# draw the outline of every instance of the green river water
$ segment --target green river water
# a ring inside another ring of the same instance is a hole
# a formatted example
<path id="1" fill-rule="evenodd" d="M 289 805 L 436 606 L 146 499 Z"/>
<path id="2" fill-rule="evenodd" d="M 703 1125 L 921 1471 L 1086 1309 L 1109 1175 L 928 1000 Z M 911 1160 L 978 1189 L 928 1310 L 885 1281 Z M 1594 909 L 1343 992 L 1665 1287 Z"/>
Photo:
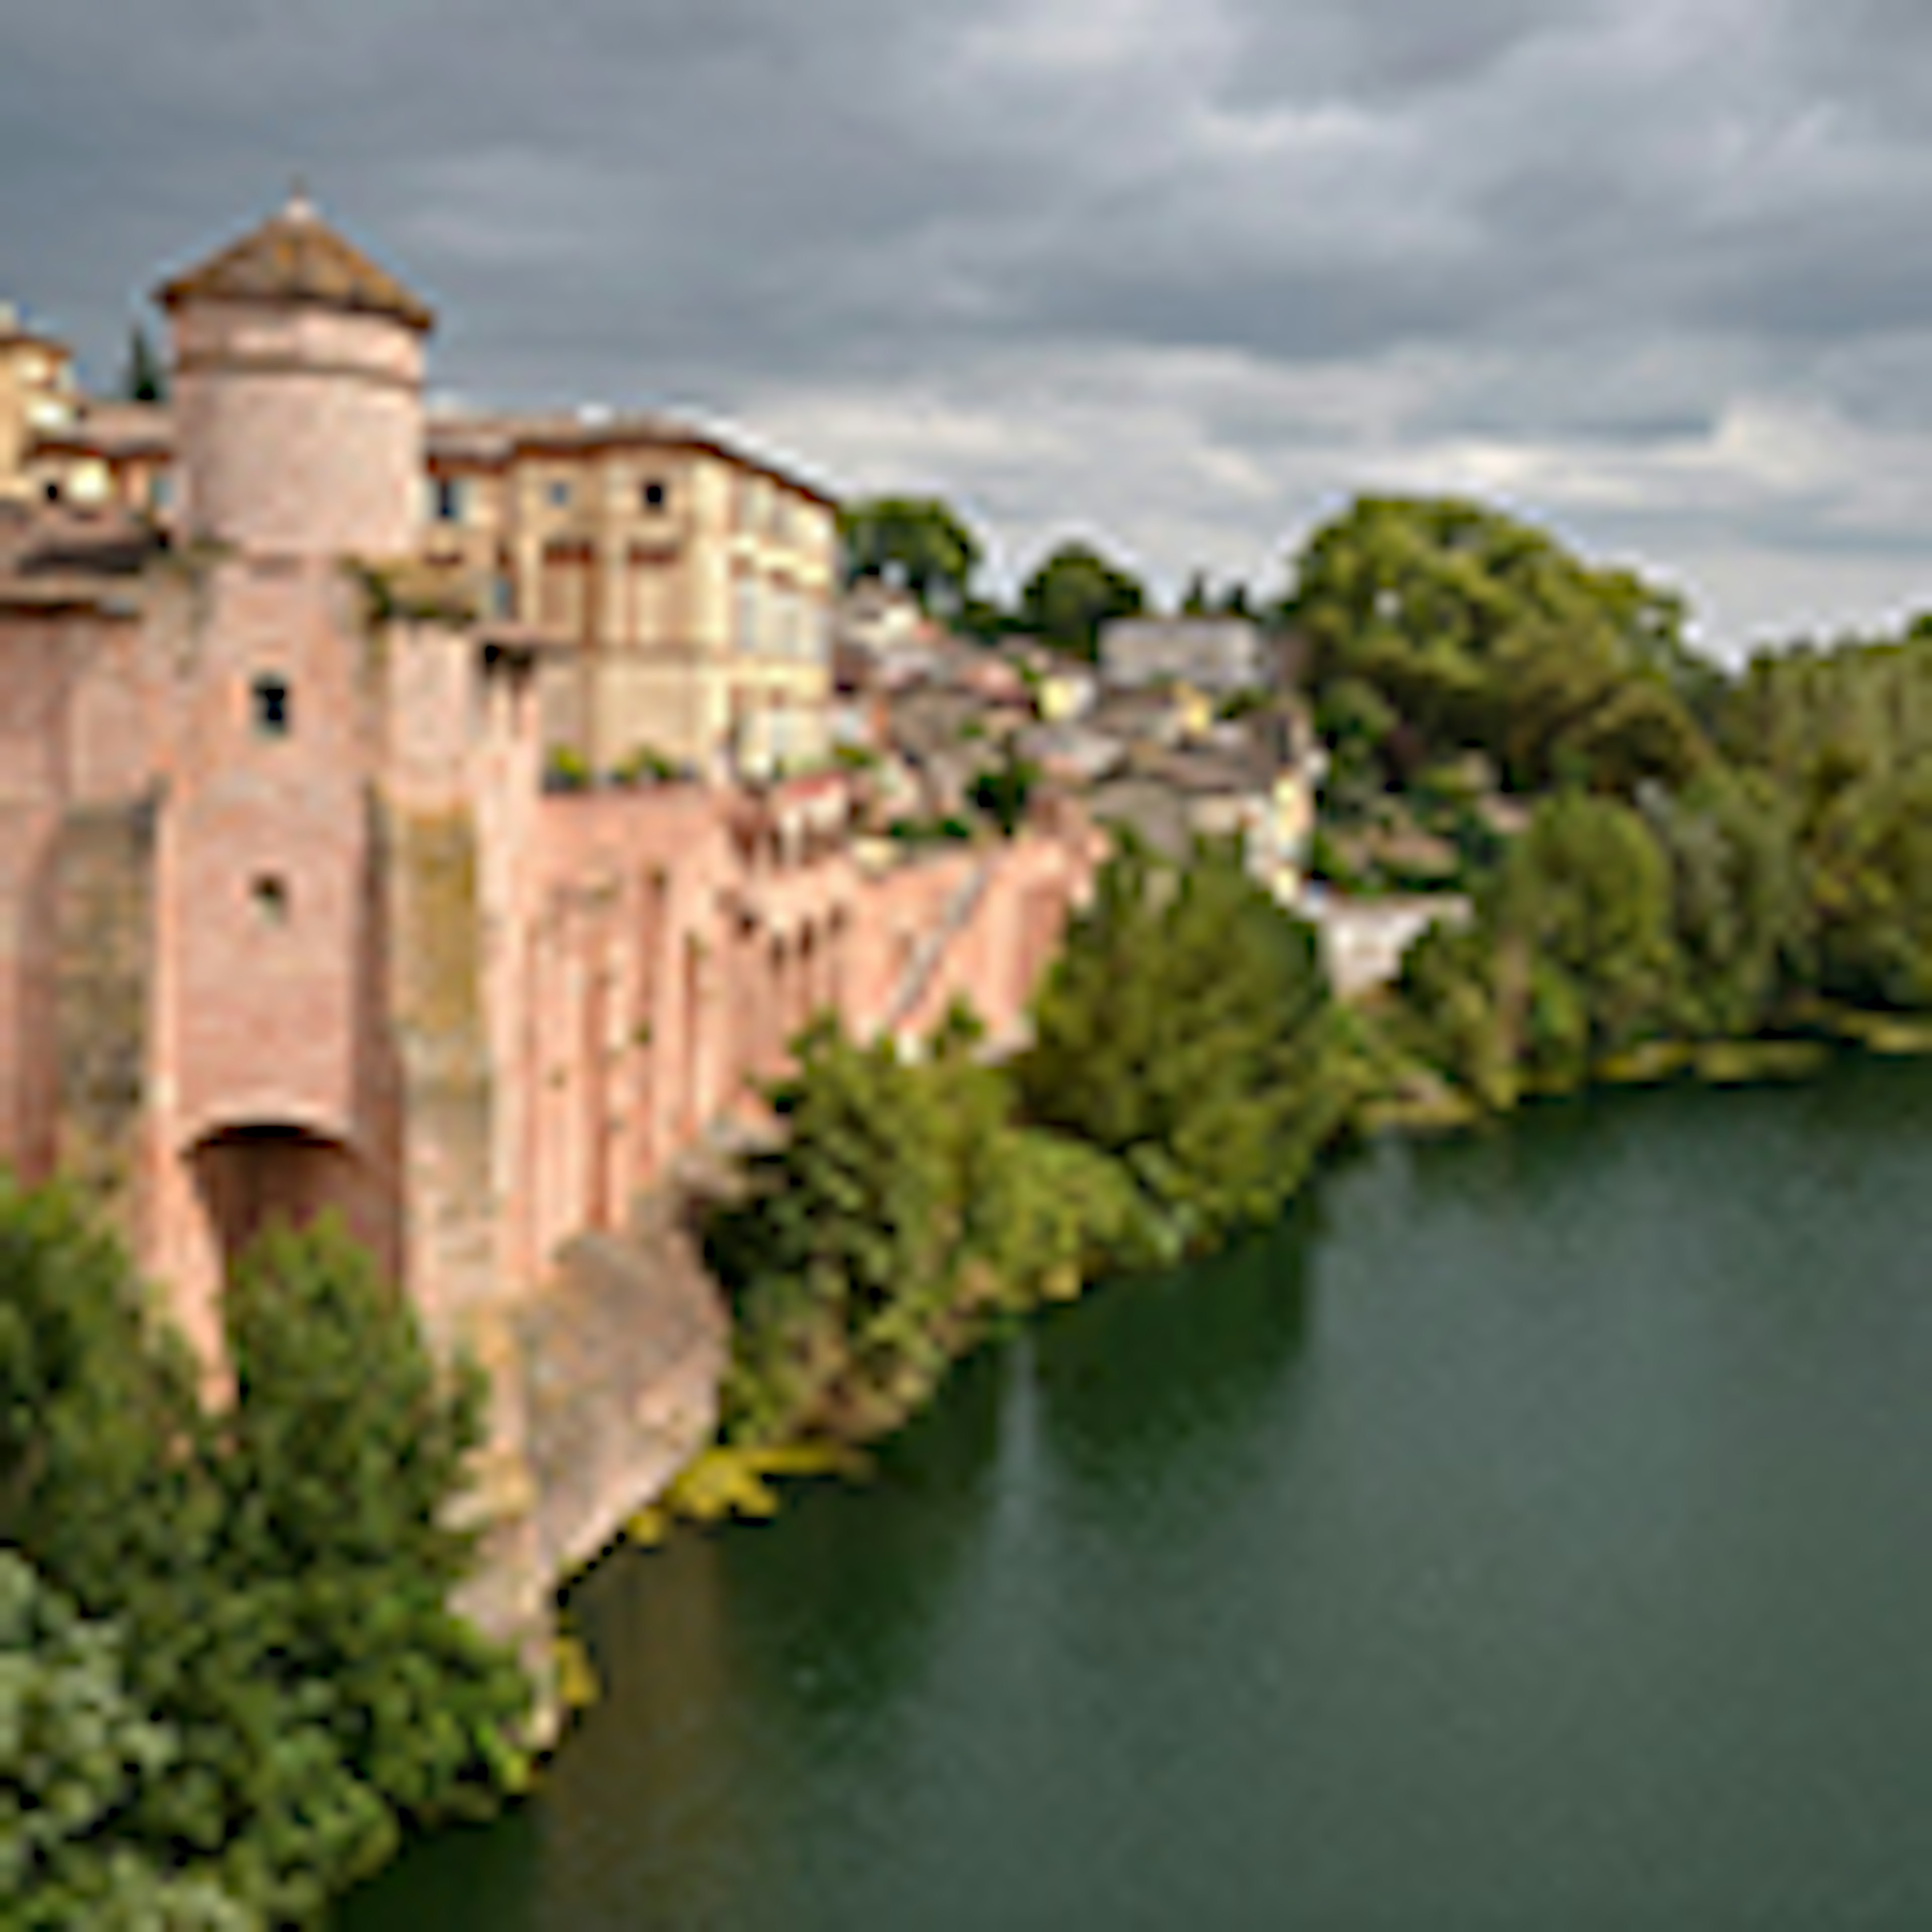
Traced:
<path id="1" fill-rule="evenodd" d="M 980 1353 L 861 1486 L 799 1489 L 774 1524 L 697 1534 L 605 1562 L 577 1599 L 605 1691 L 519 1814 L 421 1846 L 339 1913 L 340 1932 L 851 1932 L 1237 1928 L 1819 1932 L 1932 1926 L 1932 1066 L 1853 1061 L 1802 1087 L 1620 1094 L 1532 1109 L 1506 1128 L 1438 1144 L 1387 1144 L 1342 1163 L 1288 1222 L 1237 1252 L 1171 1276 L 1112 1285 Z"/>

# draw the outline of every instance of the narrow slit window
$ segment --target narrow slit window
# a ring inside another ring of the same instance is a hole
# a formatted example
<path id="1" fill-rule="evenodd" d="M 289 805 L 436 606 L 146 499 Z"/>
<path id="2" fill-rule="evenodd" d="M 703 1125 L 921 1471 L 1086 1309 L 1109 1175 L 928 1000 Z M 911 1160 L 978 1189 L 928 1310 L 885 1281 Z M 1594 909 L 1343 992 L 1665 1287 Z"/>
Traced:
<path id="1" fill-rule="evenodd" d="M 279 928 L 288 924 L 290 908 L 289 890 L 286 881 L 277 874 L 265 874 L 254 878 L 250 887 L 250 898 L 259 922 L 264 926 Z"/>
<path id="2" fill-rule="evenodd" d="M 266 737 L 286 737 L 292 728 L 292 694 L 287 680 L 278 675 L 266 674 L 256 676 L 252 685 L 252 709 L 256 734 Z"/>

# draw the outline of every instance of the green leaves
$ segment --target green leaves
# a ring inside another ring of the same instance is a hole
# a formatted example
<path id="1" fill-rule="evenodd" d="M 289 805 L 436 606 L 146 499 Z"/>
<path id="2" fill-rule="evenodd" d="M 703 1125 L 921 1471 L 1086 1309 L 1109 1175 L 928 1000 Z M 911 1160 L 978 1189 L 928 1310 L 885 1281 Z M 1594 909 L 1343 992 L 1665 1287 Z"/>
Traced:
<path id="1" fill-rule="evenodd" d="M 922 1399 L 986 1314 L 1066 1294 L 1100 1267 L 1151 1258 L 1156 1251 L 1145 1203 L 1119 1163 L 1078 1142 L 1016 1125 L 1009 1077 L 977 1058 L 981 1028 L 968 1011 L 956 1007 L 927 1041 L 921 1058 L 907 1059 L 889 1039 L 860 1047 L 823 1018 L 794 1042 L 798 1071 L 772 1096 L 788 1127 L 784 1144 L 750 1163 L 746 1198 L 712 1218 L 706 1252 L 734 1302 L 734 1355 L 722 1400 L 725 1436 L 737 1447 L 764 1447 L 808 1434 L 859 1440 L 895 1425 Z"/>
<path id="2" fill-rule="evenodd" d="M 52 1592 L 89 1618 L 112 1618 L 117 1677 L 104 1676 L 106 1637 L 66 1634 L 58 1609 L 22 1624 L 18 1580 L 0 1574 L 0 1746 L 8 1737 L 11 1649 L 52 1653 L 23 1666 L 67 1712 L 128 1708 L 118 1760 L 93 1756 L 59 1790 L 105 1792 L 58 1881 L 88 1907 L 29 1922 L 223 1928 L 312 1917 L 336 1892 L 392 1855 L 404 1824 L 484 1811 L 521 1776 L 520 1756 L 505 1744 L 524 1714 L 528 1692 L 514 1663 L 450 1614 L 446 1600 L 469 1562 L 469 1540 L 446 1526 L 468 1451 L 481 1439 L 482 1387 L 472 1373 L 444 1374 L 428 1354 L 407 1305 L 337 1228 L 272 1234 L 243 1264 L 224 1306 L 236 1399 L 224 1411 L 202 1410 L 195 1369 L 178 1339 L 154 1323 L 123 1256 L 57 1191 L 0 1191 L 0 1538 L 25 1553 Z M 199 1893 L 154 1878 L 187 1859 L 207 1877 Z M 0 1756 L 0 1798 L 18 1774 Z"/>
<path id="3" fill-rule="evenodd" d="M 1675 783 L 1690 776 L 1708 754 L 1696 715 L 1709 701 L 1712 674 L 1682 643 L 1682 603 L 1624 570 L 1590 568 L 1540 532 L 1498 512 L 1457 499 L 1363 498 L 1315 534 L 1295 562 L 1295 588 L 1283 613 L 1310 640 L 1315 685 L 1324 695 L 1346 681 L 1369 688 L 1394 709 L 1431 754 L 1470 746 L 1488 751 L 1518 788 L 1536 789 L 1574 765 L 1599 788 L 1625 793 L 1646 776 Z M 1360 698 L 1324 706 L 1338 722 L 1361 712 Z M 1400 741 L 1384 727 L 1372 739 L 1399 749 Z M 1345 741 L 1360 734 L 1345 724 Z"/>
<path id="4" fill-rule="evenodd" d="M 1087 544 L 1071 542 L 1060 545 L 1041 563 L 1023 586 L 1017 614 L 1021 626 L 1055 649 L 1090 662 L 1097 656 L 1099 629 L 1108 620 L 1136 615 L 1144 606 L 1144 591 L 1140 582 Z"/>
<path id="5" fill-rule="evenodd" d="M 1091 906 L 1075 920 L 1036 1004 L 1034 1042 L 1014 1067 L 1023 1108 L 1030 1121 L 1076 1136 L 1126 1162 L 1164 1218 L 1186 1221 L 1188 1239 L 1211 1238 L 1273 1214 L 1291 1196 L 1347 1107 L 1344 1086 L 1334 1082 L 1328 993 L 1311 930 L 1282 910 L 1245 872 L 1232 844 L 1205 845 L 1178 875 L 1130 846 L 1103 868 Z"/>
<path id="6" fill-rule="evenodd" d="M 16 1551 L 0 1549 L 0 1898 L 11 1902 L 6 1923 L 23 1927 L 170 1927 L 186 1932 L 245 1932 L 259 1922 L 208 1875 L 184 1874 L 117 1838 L 114 1822 L 142 1785 L 166 1776 L 180 1754 L 178 1735 L 146 1708 L 127 1681 L 122 1634 L 114 1625 L 86 1620 Z"/>
<path id="7" fill-rule="evenodd" d="M 866 577 L 898 577 L 926 609 L 958 610 L 964 604 L 982 552 L 978 538 L 944 502 L 934 498 L 882 498 L 847 504 L 838 513 L 848 584 Z"/>

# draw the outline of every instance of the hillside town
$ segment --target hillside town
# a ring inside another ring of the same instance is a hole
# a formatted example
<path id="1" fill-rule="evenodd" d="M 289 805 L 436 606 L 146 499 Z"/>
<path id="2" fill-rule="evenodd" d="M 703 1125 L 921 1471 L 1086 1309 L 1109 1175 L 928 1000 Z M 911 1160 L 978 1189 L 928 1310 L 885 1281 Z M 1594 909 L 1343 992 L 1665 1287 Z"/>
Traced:
<path id="1" fill-rule="evenodd" d="M 428 308 L 299 197 L 157 291 L 170 332 L 164 399 L 89 395 L 63 341 L 8 313 L 0 350 L 0 1154 L 27 1181 L 64 1174 L 102 1208 L 206 1361 L 219 1362 L 223 1282 L 265 1228 L 332 1210 L 408 1294 L 433 1336 L 486 1364 L 496 1390 L 481 1490 L 490 1550 L 468 1603 L 483 1627 L 530 1642 L 548 1624 L 550 1585 L 711 1433 L 726 1341 L 711 1292 L 650 1201 L 682 1162 L 767 1131 L 767 1087 L 815 1012 L 915 1052 L 955 1000 L 970 1001 L 1000 1053 L 1024 1039 L 1032 992 L 1118 826 L 1177 856 L 1200 834 L 1234 835 L 1250 874 L 1283 904 L 1301 895 L 1320 758 L 1283 640 L 1249 617 L 1123 618 L 1103 628 L 1090 662 L 1017 634 L 989 643 L 957 633 L 892 575 L 842 571 L 836 502 L 822 484 L 712 427 L 655 416 L 437 416 L 421 406 Z"/>
<path id="2" fill-rule="evenodd" d="M 972 819 L 974 786 L 1008 760 L 1036 772 L 1042 797 L 1080 796 L 1097 819 L 1126 823 L 1164 850 L 1179 850 L 1193 832 L 1240 835 L 1256 874 L 1288 901 L 1298 892 L 1319 767 L 1306 710 L 1294 699 L 1292 650 L 1250 617 L 1132 617 L 1108 622 L 1090 665 L 1020 635 L 991 647 L 956 632 L 901 584 L 874 574 L 842 583 L 833 502 L 820 486 L 706 427 L 667 418 L 622 416 L 590 406 L 547 417 L 431 415 L 425 426 L 420 525 L 410 559 L 388 594 L 481 610 L 519 628 L 542 652 L 537 686 L 551 782 L 592 786 L 686 776 L 760 788 L 820 772 L 849 773 L 855 832 L 876 856 L 880 839 Z M 52 537 L 135 542 L 176 530 L 176 425 L 168 404 L 92 397 L 77 388 L 67 345 L 0 314 L 0 496 L 10 552 L 30 574 L 49 572 Z"/>
<path id="3" fill-rule="evenodd" d="M 936 500 L 852 501 L 714 424 L 607 411 L 458 417 L 424 405 L 430 308 L 301 197 L 159 285 L 168 354 L 115 400 L 85 394 L 67 345 L 10 311 L 0 336 L 0 1182 L 15 1468 L 6 1527 L 89 1616 L 136 1616 L 158 1708 L 281 1682 L 272 1601 L 297 1588 L 318 1635 L 266 1737 L 224 1724 L 181 1734 L 242 1794 L 193 1827 L 254 1905 L 297 1918 L 391 1855 L 400 1832 L 520 1790 L 584 1668 L 557 1627 L 559 1579 L 677 1516 L 770 1513 L 770 1475 L 832 1466 L 906 1422 L 982 1337 L 1108 1275 L 1174 1268 L 1276 1220 L 1336 1148 L 1390 1132 L 1440 1132 L 1597 1083 L 1790 1078 L 1843 1041 L 1904 1052 L 1932 1041 L 1932 882 L 1922 756 L 1932 700 L 1924 628 L 1722 674 L 1686 645 L 1681 599 L 1466 500 L 1363 497 L 1313 534 L 1271 610 L 1196 584 L 1172 613 L 1090 547 L 1064 544 L 1004 608 L 975 592 L 973 538 Z M 394 1606 L 374 1692 L 319 1747 L 368 1834 L 307 1860 L 308 1782 L 268 1762 L 311 1694 L 360 1670 L 364 1600 Z M 212 1576 L 258 1650 L 170 1665 Z M 362 1763 L 369 1722 L 403 1755 L 418 1693 L 446 1716 L 433 1773 Z M 140 1842 L 176 1843 L 169 1780 L 147 1780 Z"/>

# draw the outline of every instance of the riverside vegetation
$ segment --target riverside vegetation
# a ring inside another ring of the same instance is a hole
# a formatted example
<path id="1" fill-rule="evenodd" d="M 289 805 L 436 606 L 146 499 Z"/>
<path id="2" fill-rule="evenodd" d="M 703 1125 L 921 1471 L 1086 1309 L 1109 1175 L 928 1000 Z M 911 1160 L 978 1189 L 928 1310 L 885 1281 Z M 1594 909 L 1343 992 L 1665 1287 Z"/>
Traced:
<path id="1" fill-rule="evenodd" d="M 1520 522 L 1454 500 L 1365 500 L 1315 535 L 1279 616 L 1306 640 L 1310 691 L 1332 755 L 1325 819 L 1376 800 L 1425 808 L 1448 793 L 1444 770 L 1477 753 L 1496 770 L 1526 820 L 1517 836 L 1470 842 L 1466 917 L 1430 926 L 1380 998 L 1350 1008 L 1331 999 L 1311 930 L 1247 879 L 1232 847 L 1204 844 L 1179 868 L 1128 844 L 1108 863 L 1037 998 L 1032 1044 L 1004 1066 L 982 1064 L 970 1015 L 956 1012 L 916 1058 L 851 1042 L 824 1022 L 800 1037 L 796 1074 L 772 1090 L 785 1141 L 746 1164 L 742 1195 L 713 1216 L 708 1252 L 734 1313 L 722 1442 L 752 1468 L 802 1441 L 856 1443 L 897 1425 L 988 1323 L 1077 1290 L 1084 1280 L 1199 1251 L 1277 1215 L 1328 1146 L 1382 1125 L 1458 1124 L 1592 1082 L 1694 1072 L 1721 1081 L 1796 1071 L 1839 1039 L 1894 1049 L 1932 1042 L 1932 630 L 1763 655 L 1732 677 L 1688 649 L 1682 602 L 1626 571 L 1592 568 Z M 695 1484 L 700 1514 L 764 1496 L 712 1473 Z"/>
<path id="2" fill-rule="evenodd" d="M 267 1234 L 232 1275 L 223 1310 L 233 1400 L 209 1402 L 187 1344 L 158 1319 L 123 1254 L 60 1190 L 0 1187 L 0 1924 L 106 1932 L 232 1932 L 314 1918 L 332 1897 L 389 1858 L 406 1830 L 490 1813 L 527 1774 L 518 1737 L 529 1694 L 518 1666 L 447 1607 L 471 1548 L 449 1514 L 483 1424 L 480 1377 L 436 1368 L 404 1301 L 337 1228 Z"/>
<path id="3" fill-rule="evenodd" d="M 673 1497 L 698 1514 L 769 1502 L 744 1472 L 808 1466 L 806 1445 L 858 1444 L 896 1426 L 978 1335 L 1098 1276 L 1198 1252 L 1279 1214 L 1327 1149 L 1382 1121 L 1476 1118 L 1534 1094 L 1691 1064 L 1727 1078 L 1834 1036 L 1912 1046 L 1932 1007 L 1932 632 L 1768 656 L 1727 678 L 1684 649 L 1681 606 L 1626 572 L 1592 571 L 1524 525 L 1458 502 L 1365 501 L 1316 535 L 1281 615 L 1308 640 L 1308 681 L 1333 757 L 1324 818 L 1386 800 L 1420 812 L 1450 794 L 1444 767 L 1479 753 L 1528 813 L 1520 836 L 1468 842 L 1468 920 L 1430 928 L 1381 1001 L 1349 1008 L 1331 998 L 1312 932 L 1249 879 L 1232 846 L 1205 844 L 1181 867 L 1125 843 L 1105 868 L 1036 998 L 1031 1045 L 989 1065 L 970 1013 L 956 1010 L 915 1058 L 814 1023 L 772 1098 L 787 1131 L 711 1220 L 707 1252 L 734 1315 L 719 1450 L 681 1478 Z M 118 1252 L 62 1192 L 0 1187 L 0 1897 L 7 1926 L 226 1932 L 309 1918 L 416 1828 L 488 1811 L 524 1783 L 520 1674 L 447 1608 L 471 1552 L 451 1512 L 483 1424 L 478 1378 L 434 1366 L 406 1306 L 336 1230 L 271 1235 L 235 1274 L 223 1311 L 234 1400 L 216 1405 Z"/>

